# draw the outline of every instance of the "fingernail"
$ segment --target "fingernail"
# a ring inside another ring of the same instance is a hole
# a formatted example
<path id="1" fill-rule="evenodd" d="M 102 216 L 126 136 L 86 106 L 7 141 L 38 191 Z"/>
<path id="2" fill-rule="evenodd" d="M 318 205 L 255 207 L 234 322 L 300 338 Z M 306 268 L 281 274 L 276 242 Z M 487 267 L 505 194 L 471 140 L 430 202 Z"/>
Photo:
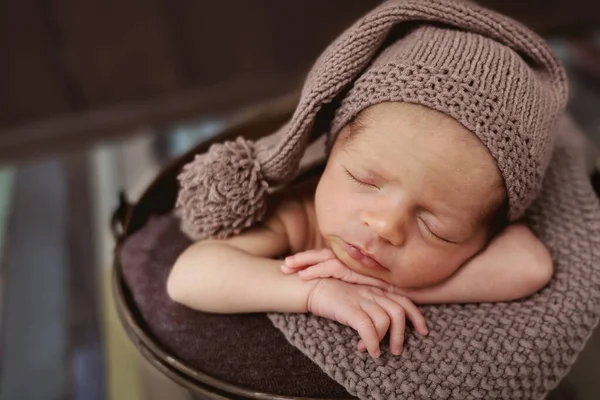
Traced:
<path id="1" fill-rule="evenodd" d="M 381 353 L 380 352 L 378 349 L 374 354 L 374 358 L 379 358 Z"/>

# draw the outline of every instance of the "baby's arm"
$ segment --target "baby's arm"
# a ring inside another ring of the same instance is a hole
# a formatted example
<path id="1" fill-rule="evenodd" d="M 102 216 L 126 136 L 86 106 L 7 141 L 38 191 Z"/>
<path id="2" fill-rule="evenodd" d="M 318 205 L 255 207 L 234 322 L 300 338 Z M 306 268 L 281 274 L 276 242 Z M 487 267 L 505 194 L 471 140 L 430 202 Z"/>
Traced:
<path id="1" fill-rule="evenodd" d="M 472 303 L 510 301 L 533 294 L 547 284 L 552 277 L 553 269 L 552 259 L 545 245 L 524 224 L 512 224 L 494 238 L 486 248 L 462 267 L 452 276 L 442 283 L 427 288 L 407 290 L 403 289 L 399 292 L 417 303 Z"/>
<path id="2" fill-rule="evenodd" d="M 283 261 L 270 259 L 292 251 L 301 251 L 308 223 L 302 212 L 296 212 L 300 204 L 291 202 L 264 225 L 227 240 L 209 240 L 193 244 L 178 258 L 168 278 L 167 289 L 169 296 L 175 301 L 191 308 L 207 312 L 224 313 L 279 312 L 311 313 L 340 322 L 355 329 L 361 337 L 359 348 L 366 348 L 373 357 L 379 357 L 379 343 L 389 329 L 390 335 L 390 348 L 394 354 L 400 354 L 404 340 L 405 318 L 410 319 L 421 334 L 427 334 L 425 321 L 418 308 L 408 299 L 400 294 L 390 293 L 377 288 L 351 284 L 334 279 L 302 280 L 298 274 L 283 274 L 280 268 Z"/>
<path id="3" fill-rule="evenodd" d="M 240 313 L 274 311 L 293 312 L 306 312 L 308 295 L 318 281 L 306 282 L 295 276 L 281 274 L 280 269 L 281 261 L 273 259 L 290 251 L 290 244 L 285 223 L 297 225 L 296 230 L 303 228 L 298 220 L 300 215 L 294 211 L 295 203 L 286 204 L 287 209 L 281 210 L 263 225 L 226 240 L 207 240 L 195 243 L 180 255 L 171 272 L 167 284 L 168 295 L 175 301 L 191 308 L 207 312 L 228 313 Z"/>

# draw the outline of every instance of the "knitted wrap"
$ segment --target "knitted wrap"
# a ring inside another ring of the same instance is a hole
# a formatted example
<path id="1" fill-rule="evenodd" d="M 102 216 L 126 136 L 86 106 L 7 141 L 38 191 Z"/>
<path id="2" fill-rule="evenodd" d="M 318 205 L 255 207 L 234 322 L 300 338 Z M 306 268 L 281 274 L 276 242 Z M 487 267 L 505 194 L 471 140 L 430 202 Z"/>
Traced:
<path id="1" fill-rule="evenodd" d="M 187 166 L 179 178 L 181 187 L 176 207 L 188 234 L 197 239 L 212 237 L 224 238 L 238 233 L 262 219 L 265 213 L 268 188 L 286 183 L 294 177 L 306 147 L 320 132 L 313 129 L 317 115 L 325 106 L 341 101 L 329 130 L 330 144 L 343 125 L 364 108 L 382 101 L 403 101 L 419 103 L 450 115 L 479 137 L 494 157 L 503 176 L 509 202 L 509 219 L 514 220 L 521 216 L 538 194 L 552 150 L 552 129 L 565 106 L 567 95 L 566 74 L 553 53 L 541 38 L 518 22 L 470 2 L 453 0 L 390 0 L 371 11 L 338 37 L 321 55 L 309 73 L 304 85 L 298 105 L 290 121 L 268 140 L 254 143 L 240 139 L 236 142 L 216 145 Z"/>

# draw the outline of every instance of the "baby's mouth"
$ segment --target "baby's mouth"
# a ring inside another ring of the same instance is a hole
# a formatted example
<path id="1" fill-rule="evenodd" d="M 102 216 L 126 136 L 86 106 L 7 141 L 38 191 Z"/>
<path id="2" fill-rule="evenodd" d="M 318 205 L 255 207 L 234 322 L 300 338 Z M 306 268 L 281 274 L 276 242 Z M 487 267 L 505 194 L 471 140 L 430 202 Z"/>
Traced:
<path id="1" fill-rule="evenodd" d="M 344 249 L 349 256 L 357 261 L 367 268 L 375 270 L 385 270 L 386 268 L 384 267 L 377 261 L 370 256 L 365 253 L 362 249 L 358 247 L 343 241 Z"/>

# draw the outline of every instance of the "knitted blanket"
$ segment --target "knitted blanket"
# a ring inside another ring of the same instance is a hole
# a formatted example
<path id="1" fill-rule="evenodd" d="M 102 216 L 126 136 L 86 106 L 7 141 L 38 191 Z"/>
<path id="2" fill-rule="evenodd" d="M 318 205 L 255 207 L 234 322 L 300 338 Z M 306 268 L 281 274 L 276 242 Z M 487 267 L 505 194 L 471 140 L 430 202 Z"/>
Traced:
<path id="1" fill-rule="evenodd" d="M 286 338 L 352 394 L 364 399 L 540 399 L 562 379 L 590 336 L 600 317 L 600 205 L 591 187 L 581 149 L 571 135 L 577 128 L 565 117 L 559 125 L 556 146 L 544 181 L 541 195 L 527 213 L 527 218 L 532 229 L 550 249 L 555 265 L 555 275 L 547 287 L 529 298 L 509 303 L 423 306 L 421 310 L 428 322 L 430 333 L 425 339 L 408 329 L 402 356 L 394 356 L 385 350 L 378 360 L 356 350 L 358 336 L 352 329 L 329 320 L 306 314 L 269 314 L 273 324 L 283 332 Z"/>

